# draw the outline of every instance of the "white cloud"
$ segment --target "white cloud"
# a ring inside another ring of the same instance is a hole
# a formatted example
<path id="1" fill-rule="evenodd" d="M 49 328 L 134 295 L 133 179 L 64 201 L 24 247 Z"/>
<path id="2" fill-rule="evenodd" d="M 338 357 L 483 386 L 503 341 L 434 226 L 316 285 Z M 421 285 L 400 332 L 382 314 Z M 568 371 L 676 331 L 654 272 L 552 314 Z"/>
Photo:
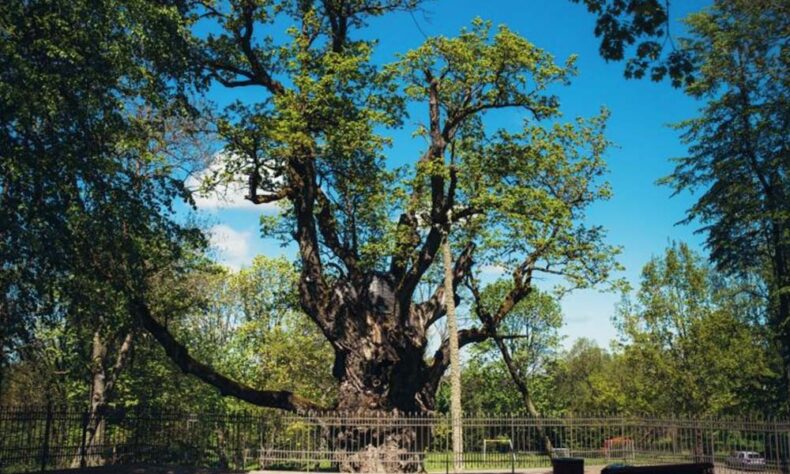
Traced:
<path id="1" fill-rule="evenodd" d="M 238 269 L 249 262 L 252 257 L 250 254 L 250 241 L 252 236 L 250 232 L 238 231 L 227 225 L 223 224 L 214 225 L 209 231 L 211 245 L 217 250 L 220 262 L 234 269 Z"/>
<path id="2" fill-rule="evenodd" d="M 501 265 L 491 264 L 481 266 L 480 271 L 484 275 L 497 277 L 503 275 L 507 272 L 507 268 Z"/>
<path id="3" fill-rule="evenodd" d="M 232 181 L 215 186 L 207 192 L 200 189 L 205 179 L 212 174 L 221 173 L 225 166 L 225 161 L 228 155 L 224 152 L 218 152 L 206 169 L 187 179 L 185 183 L 186 187 L 194 192 L 195 203 L 199 209 L 212 211 L 223 209 L 237 209 L 263 212 L 277 209 L 277 203 L 269 203 L 257 205 L 244 198 L 248 191 L 246 183 L 246 177 L 240 174 L 234 177 Z"/>

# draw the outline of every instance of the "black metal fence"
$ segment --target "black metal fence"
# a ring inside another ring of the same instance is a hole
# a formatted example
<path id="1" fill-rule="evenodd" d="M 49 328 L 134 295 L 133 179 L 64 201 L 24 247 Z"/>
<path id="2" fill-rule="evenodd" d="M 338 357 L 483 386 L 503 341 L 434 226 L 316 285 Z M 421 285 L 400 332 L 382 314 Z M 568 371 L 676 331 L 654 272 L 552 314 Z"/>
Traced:
<path id="1" fill-rule="evenodd" d="M 719 470 L 785 472 L 790 454 L 790 421 L 762 419 L 696 419 L 677 417 L 572 416 L 535 418 L 521 415 L 483 414 L 463 417 L 464 454 L 454 459 L 452 452 L 450 418 L 443 415 L 402 415 L 327 413 L 291 414 L 274 411 L 227 413 L 154 412 L 140 409 L 107 411 L 101 429 L 97 431 L 87 411 L 76 407 L 0 407 L 0 473 L 40 471 L 81 466 L 150 463 L 228 468 L 314 471 L 364 469 L 374 472 L 398 472 L 424 469 L 430 472 L 452 472 L 454 461 L 465 471 L 496 469 L 510 471 L 551 465 L 544 448 L 546 438 L 550 441 L 555 456 L 583 457 L 587 466 L 617 463 L 646 464 L 711 461 Z"/>

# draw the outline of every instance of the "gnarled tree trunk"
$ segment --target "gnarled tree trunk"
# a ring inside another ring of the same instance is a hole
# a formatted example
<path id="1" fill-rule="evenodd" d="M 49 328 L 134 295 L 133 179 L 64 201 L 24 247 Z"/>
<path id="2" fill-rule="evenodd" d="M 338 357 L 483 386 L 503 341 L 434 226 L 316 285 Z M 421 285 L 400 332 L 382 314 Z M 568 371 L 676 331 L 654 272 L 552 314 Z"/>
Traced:
<path id="1" fill-rule="evenodd" d="M 418 427 L 399 423 L 398 417 L 413 413 L 426 413 L 434 410 L 436 379 L 424 357 L 427 341 L 422 328 L 409 326 L 409 321 L 400 320 L 391 280 L 387 274 L 372 274 L 368 278 L 362 295 L 353 303 L 340 308 L 336 316 L 333 346 L 336 354 L 333 372 L 339 383 L 337 410 L 350 414 L 349 421 L 330 441 L 341 472 L 368 472 L 372 473 L 423 472 L 422 456 L 427 436 L 418 434 Z"/>
<path id="2" fill-rule="evenodd" d="M 425 472 L 424 459 L 424 452 L 430 441 L 432 427 L 415 424 L 413 418 L 404 418 L 399 414 L 385 414 L 381 412 L 360 412 L 347 417 L 348 422 L 340 426 L 338 430 L 331 433 L 328 441 L 338 468 L 342 472 L 385 473 L 404 473 Z"/>

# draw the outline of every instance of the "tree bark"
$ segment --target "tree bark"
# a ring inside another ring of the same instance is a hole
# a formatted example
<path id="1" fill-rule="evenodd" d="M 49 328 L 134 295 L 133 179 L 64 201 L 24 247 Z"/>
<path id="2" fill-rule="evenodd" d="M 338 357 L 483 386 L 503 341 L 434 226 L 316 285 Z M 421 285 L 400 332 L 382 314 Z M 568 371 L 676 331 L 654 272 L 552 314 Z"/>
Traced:
<path id="1" fill-rule="evenodd" d="M 463 468 L 463 434 L 461 392 L 461 371 L 458 338 L 458 327 L 456 314 L 452 256 L 449 241 L 449 236 L 446 236 L 443 243 L 444 283 L 444 289 L 448 335 L 450 359 L 452 440 L 453 450 L 453 466 L 454 472 L 460 472 Z"/>
<path id="2" fill-rule="evenodd" d="M 790 247 L 787 243 L 790 239 L 787 235 L 789 226 L 782 222 L 774 232 L 780 234 L 776 238 L 777 242 L 774 251 L 774 278 L 777 292 L 776 313 L 774 327 L 779 343 L 780 354 L 784 367 L 785 410 L 790 413 Z"/>
<path id="3" fill-rule="evenodd" d="M 73 468 L 89 466 L 99 466 L 105 464 L 101 451 L 105 439 L 106 423 L 106 412 L 118 378 L 127 364 L 133 343 L 133 334 L 130 330 L 125 336 L 116 351 L 115 359 L 111 367 L 109 366 L 111 354 L 109 345 L 100 329 L 96 329 L 93 336 L 91 351 L 91 394 L 85 428 L 86 434 L 85 451 L 80 450 L 72 463 Z"/>
<path id="4" fill-rule="evenodd" d="M 6 342 L 6 336 L 8 320 L 5 309 L 5 302 L 0 300 L 0 398 L 1 400 L 5 389 L 6 356 L 6 352 L 5 348 Z M 0 297 L 5 298 L 5 294 L 0 296 Z"/>
<path id="5" fill-rule="evenodd" d="M 775 335 L 778 342 L 778 346 L 783 365 L 783 380 L 785 399 L 785 409 L 790 411 L 790 294 L 782 293 L 775 298 L 779 300 L 776 305 L 776 311 L 774 327 Z M 784 292 L 790 291 L 790 284 L 784 287 Z"/>
<path id="6" fill-rule="evenodd" d="M 365 284 L 358 291 L 359 297 L 340 306 L 335 317 L 332 343 L 335 349 L 335 359 L 333 374 L 339 382 L 339 396 L 337 409 L 347 411 L 381 411 L 387 413 L 427 412 L 433 410 L 435 402 L 434 395 L 423 390 L 429 382 L 427 376 L 429 372 L 424 356 L 427 340 L 424 329 L 415 325 L 411 318 L 404 319 L 395 294 L 395 289 L 390 275 L 375 273 L 367 276 Z"/>

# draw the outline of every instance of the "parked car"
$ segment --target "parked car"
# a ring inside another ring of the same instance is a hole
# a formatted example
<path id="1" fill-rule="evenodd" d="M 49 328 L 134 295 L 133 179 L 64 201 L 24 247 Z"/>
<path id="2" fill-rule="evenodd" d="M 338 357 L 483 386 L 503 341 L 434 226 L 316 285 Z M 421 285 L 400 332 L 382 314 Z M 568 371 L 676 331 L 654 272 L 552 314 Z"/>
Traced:
<path id="1" fill-rule="evenodd" d="M 766 461 L 765 458 L 756 452 L 748 451 L 735 451 L 727 458 L 726 463 L 728 467 L 730 467 L 745 470 L 760 470 L 765 468 Z"/>

